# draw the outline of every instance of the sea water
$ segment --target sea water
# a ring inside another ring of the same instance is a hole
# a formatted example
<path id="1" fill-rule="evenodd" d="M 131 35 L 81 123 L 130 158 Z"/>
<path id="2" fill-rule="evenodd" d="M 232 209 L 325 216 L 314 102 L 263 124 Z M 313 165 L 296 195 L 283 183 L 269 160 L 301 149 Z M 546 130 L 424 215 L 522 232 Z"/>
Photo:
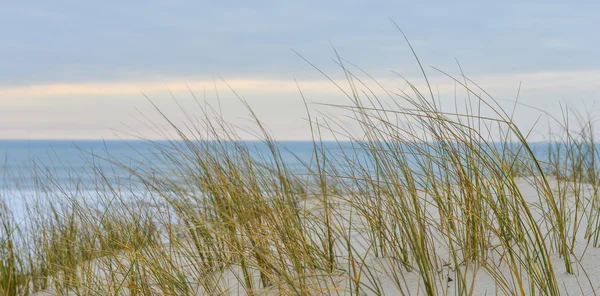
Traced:
<path id="1" fill-rule="evenodd" d="M 101 191 L 119 190 L 131 195 L 143 195 L 143 186 L 139 186 L 139 178 L 134 174 L 139 170 L 146 174 L 154 172 L 160 176 L 168 175 L 177 178 L 178 173 L 172 173 L 172 160 L 177 158 L 180 151 L 172 149 L 173 145 L 183 145 L 181 149 L 187 150 L 184 142 L 125 140 L 102 141 L 98 140 L 0 140 L 0 197 L 16 215 L 24 216 L 23 208 L 28 199 L 42 200 L 51 192 L 54 201 L 62 195 L 76 195 L 82 199 L 91 199 Z M 315 144 L 311 141 L 278 141 L 277 146 L 280 156 L 288 171 L 299 174 L 306 173 L 309 167 L 315 167 Z M 317 147 L 326 149 L 329 162 L 341 166 L 345 157 L 357 157 L 357 161 L 364 161 L 368 164 L 368 152 L 362 151 L 356 152 L 357 144 L 348 142 L 322 142 Z M 247 141 L 240 144 L 248 148 L 250 155 L 257 158 L 272 154 L 267 143 L 256 141 Z M 534 143 L 533 147 L 536 155 L 541 159 L 547 159 L 548 143 Z M 418 159 L 419 155 L 415 155 L 412 160 Z"/>
<path id="2" fill-rule="evenodd" d="M 128 140 L 113 140 L 109 141 L 95 140 L 0 140 L 0 200 L 7 204 L 13 213 L 18 216 L 23 216 L 25 203 L 31 200 L 39 201 L 60 199 L 62 194 L 65 198 L 75 196 L 83 200 L 93 199 L 100 191 L 119 190 L 125 195 L 143 195 L 144 186 L 140 186 L 140 178 L 135 174 L 141 172 L 147 175 L 153 172 L 160 176 L 168 175 L 176 178 L 178 173 L 171 173 L 173 166 L 172 161 L 178 157 L 181 151 L 175 151 L 174 146 L 189 152 L 185 142 Z M 277 145 L 280 156 L 287 169 L 300 174 L 314 159 L 315 144 L 311 141 L 279 141 Z M 247 141 L 240 144 L 248 148 L 250 155 L 258 159 L 271 153 L 268 144 L 258 141 Z M 324 142 L 323 145 L 331 156 L 345 143 Z M 108 184 L 115 187 L 108 188 Z"/>

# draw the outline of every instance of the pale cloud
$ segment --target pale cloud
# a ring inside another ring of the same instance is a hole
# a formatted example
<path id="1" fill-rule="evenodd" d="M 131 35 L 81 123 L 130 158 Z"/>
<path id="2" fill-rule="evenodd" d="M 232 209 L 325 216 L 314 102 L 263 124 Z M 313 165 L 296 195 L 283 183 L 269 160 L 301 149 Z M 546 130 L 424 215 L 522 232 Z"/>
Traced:
<path id="1" fill-rule="evenodd" d="M 137 133 L 153 138 L 158 136 L 138 120 L 141 119 L 164 123 L 145 99 L 142 91 L 170 117 L 185 122 L 180 109 L 172 100 L 167 89 L 171 90 L 186 111 L 198 115 L 200 111 L 189 92 L 188 87 L 203 101 L 206 88 L 207 99 L 212 106 L 223 105 L 225 119 L 238 126 L 250 128 L 249 112 L 221 80 L 216 82 L 221 101 L 217 103 L 213 81 L 188 79 L 189 83 L 178 83 L 173 79 L 162 82 L 153 81 L 125 83 L 89 83 L 49 85 L 36 85 L 26 88 L 0 88 L 0 132 L 4 138 L 77 138 L 81 139 L 131 137 L 126 134 L 115 134 L 114 130 L 129 131 L 129 126 Z M 477 75 L 470 78 L 497 99 L 510 101 L 516 97 L 518 85 L 522 82 L 520 102 L 549 111 L 556 110 L 561 101 L 584 98 L 593 100 L 600 87 L 600 71 L 548 71 L 527 73 L 505 73 Z M 294 79 L 231 79 L 226 82 L 249 103 L 258 116 L 278 139 L 293 140 L 307 139 L 311 137 L 306 120 L 306 110 Z M 323 106 L 318 103 L 338 105 L 352 105 L 332 81 L 322 80 L 298 80 L 298 84 L 309 103 L 309 109 L 315 116 L 322 117 L 326 114 L 339 120 L 345 120 L 340 109 Z M 436 97 L 446 108 L 454 108 L 454 89 L 458 89 L 458 100 L 466 98 L 466 92 L 451 79 L 431 70 L 430 80 Z M 409 89 L 401 78 L 390 76 L 381 76 L 375 79 L 388 90 L 404 89 L 410 95 Z M 527 114 L 516 119 L 526 128 L 533 124 L 540 112 L 526 108 L 516 114 Z M 422 77 L 412 76 L 408 78 L 423 94 L 427 94 L 426 85 Z M 365 80 L 368 85 L 379 97 L 385 98 L 384 93 L 372 82 Z M 350 90 L 347 81 L 337 78 L 335 82 L 344 90 Z M 467 83 L 475 93 L 481 93 L 472 82 Z M 242 132 L 243 138 L 252 138 L 250 134 Z M 355 83 L 359 91 L 367 89 Z M 513 107 L 511 103 L 506 103 L 507 108 Z M 395 99 L 402 105 L 402 99 Z"/>
<path id="2" fill-rule="evenodd" d="M 176 91 L 198 90 L 220 88 L 225 91 L 230 87 L 237 92 L 242 93 L 250 92 L 254 94 L 268 93 L 283 94 L 298 93 L 299 89 L 324 93 L 340 93 L 338 86 L 344 89 L 348 89 L 348 81 L 344 79 L 336 79 L 331 81 L 324 78 L 320 80 L 268 79 L 239 79 L 197 80 L 180 78 L 160 81 L 105 83 L 72 83 L 46 84 L 12 87 L 0 87 L 0 102 L 6 103 L 10 101 L 10 96 L 32 96 L 89 95 L 138 95 L 142 93 L 149 93 L 162 92 L 167 90 Z M 522 89 L 537 91 L 548 91 L 572 89 L 583 90 L 600 88 L 600 70 L 587 70 L 585 71 L 546 71 L 526 73 L 506 73 L 479 75 L 472 77 L 466 76 L 486 90 L 500 90 L 513 89 L 522 82 Z M 389 75 L 375 78 L 378 83 L 391 90 L 405 85 L 407 81 L 421 88 L 425 87 L 424 78 L 417 76 L 404 78 Z M 455 90 L 455 84 L 452 79 L 434 70 L 429 70 L 431 80 L 435 82 L 435 91 L 449 92 Z M 377 88 L 372 80 L 357 73 L 358 77 L 370 87 Z M 463 78 L 455 72 L 453 78 L 463 83 Z M 475 89 L 474 83 L 466 82 Z M 355 81 L 355 85 L 360 87 L 360 83 Z"/>
<path id="3" fill-rule="evenodd" d="M 589 70 L 585 71 L 549 71 L 526 73 L 515 73 L 488 75 L 484 75 L 479 79 L 475 79 L 484 89 L 489 90 L 513 89 L 520 83 L 522 83 L 522 89 L 537 92 L 545 92 L 548 94 L 558 91 L 574 91 L 597 90 L 600 86 L 600 70 Z"/>
<path id="4" fill-rule="evenodd" d="M 178 91 L 193 89 L 199 90 L 208 87 L 213 88 L 215 84 L 225 88 L 229 85 L 236 91 L 244 92 L 275 93 L 283 93 L 298 92 L 298 87 L 294 80 L 250 79 L 232 79 L 228 80 L 211 81 L 207 80 L 203 81 L 177 82 L 170 81 L 158 82 L 103 83 L 69 83 L 32 85 L 23 87 L 0 87 L 0 96 L 7 98 L 11 96 L 48 96 L 71 95 L 127 95 L 145 93 L 150 93 L 167 90 Z M 317 89 L 323 92 L 332 92 L 338 90 L 331 82 L 327 81 L 306 80 L 297 82 L 304 88 Z"/>
<path id="5" fill-rule="evenodd" d="M 455 56 L 469 77 L 497 98 L 511 100 L 516 96 L 518 85 L 522 83 L 521 102 L 552 109 L 563 100 L 594 100 L 599 90 L 600 62 L 596 48 L 600 47 L 598 4 L 580 5 L 564 2 L 557 3 L 509 1 L 494 3 L 481 1 L 404 3 L 400 1 L 361 2 L 357 1 L 330 2 L 306 1 L 287 2 L 259 1 L 248 2 L 158 1 L 117 1 L 92 2 L 67 0 L 59 2 L 41 2 L 34 5 L 23 2 L 6 3 L 0 11 L 0 56 L 4 57 L 0 71 L 0 138 L 87 138 L 112 137 L 111 130 L 125 124 L 144 130 L 133 118 L 138 109 L 149 110 L 142 92 L 171 114 L 178 114 L 167 88 L 179 99 L 190 101 L 188 87 L 201 98 L 207 90 L 209 101 L 215 103 L 215 86 L 219 92 L 227 119 L 241 125 L 247 124 L 248 113 L 218 77 L 213 84 L 213 73 L 221 74 L 232 88 L 250 103 L 261 119 L 270 124 L 276 137 L 284 139 L 307 139 L 304 105 L 292 76 L 296 78 L 308 101 L 341 105 L 350 103 L 340 90 L 294 53 L 296 51 L 327 73 L 346 91 L 350 88 L 337 64 L 332 45 L 343 58 L 353 62 L 372 75 L 387 89 L 407 89 L 404 81 L 388 71 L 397 71 L 425 92 L 425 83 L 409 47 L 389 18 L 393 18 L 407 35 L 431 79 L 435 95 L 452 107 L 456 83 L 426 66 L 433 65 L 459 76 Z M 527 123 L 536 117 L 525 111 L 518 120 Z M 379 96 L 384 94 L 374 82 L 366 82 Z M 326 110 L 334 116 L 343 116 L 335 110 Z M 317 104 L 310 104 L 311 109 L 322 108 Z M 459 92 L 458 100 L 466 95 Z"/>

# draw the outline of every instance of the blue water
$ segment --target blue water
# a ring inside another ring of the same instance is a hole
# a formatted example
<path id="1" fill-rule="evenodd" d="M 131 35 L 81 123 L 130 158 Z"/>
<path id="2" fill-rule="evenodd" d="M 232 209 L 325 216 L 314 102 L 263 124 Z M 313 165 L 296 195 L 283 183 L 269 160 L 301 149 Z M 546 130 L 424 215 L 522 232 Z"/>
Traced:
<path id="1" fill-rule="evenodd" d="M 128 140 L 101 141 L 33 140 L 0 140 L 0 190 L 37 190 L 59 186 L 73 188 L 86 188 L 92 190 L 100 183 L 107 181 L 115 184 L 126 185 L 134 183 L 136 179 L 126 167 L 142 171 L 169 172 L 172 164 L 165 160 L 165 154 L 176 158 L 178 153 L 171 150 L 161 151 L 156 147 L 169 147 L 172 143 L 165 141 L 156 141 L 152 142 Z M 306 171 L 306 165 L 314 164 L 314 144 L 310 141 L 281 141 L 277 143 L 283 161 L 288 169 L 298 173 Z M 352 143 L 323 142 L 323 144 L 328 153 L 328 159 L 343 158 L 342 152 L 353 154 Z M 247 141 L 242 144 L 248 147 L 252 156 L 270 155 L 269 147 L 262 142 Z M 538 143 L 531 145 L 540 159 L 545 159 L 549 143 Z M 99 175 L 105 176 L 108 180 L 99 180 Z"/>
<path id="2" fill-rule="evenodd" d="M 89 140 L 70 141 L 66 140 L 0 140 L 0 188 L 15 190 L 32 190 L 47 187 L 64 186 L 71 187 L 75 186 L 88 187 L 96 185 L 99 171 L 111 181 L 126 184 L 134 182 L 136 178 L 127 170 L 122 167 L 140 168 L 147 171 L 152 170 L 156 171 L 169 170 L 169 162 L 164 159 L 164 151 L 160 151 L 157 146 L 167 147 L 171 145 L 168 141 L 156 141 L 152 142 L 131 140 L 126 141 L 116 140 L 111 141 Z M 278 143 L 282 158 L 287 167 L 291 169 L 300 170 L 313 159 L 314 151 L 313 141 L 284 141 Z M 269 149 L 263 142 L 244 142 L 253 156 L 269 155 Z M 328 151 L 335 153 L 340 144 L 333 142 L 325 142 Z M 349 145 L 347 142 L 340 145 Z"/>
<path id="3" fill-rule="evenodd" d="M 158 172 L 158 176 L 183 176 L 172 169 L 178 169 L 171 161 L 184 157 L 180 153 L 168 148 L 173 142 L 159 141 L 150 142 L 144 141 L 56 141 L 44 140 L 22 141 L 0 140 L 0 200 L 21 220 L 27 216 L 26 206 L 28 197 L 36 201 L 47 201 L 49 205 L 56 205 L 55 200 L 75 196 L 79 199 L 93 201 L 94 197 L 108 190 L 116 190 L 137 198 L 148 193 L 141 184 L 139 179 L 130 172 L 126 167 L 147 173 Z M 360 145 L 348 142 L 324 142 L 322 144 L 328 154 L 327 158 L 338 170 L 336 174 L 349 176 L 351 181 L 354 173 L 372 174 L 361 169 L 373 169 L 367 152 L 353 149 Z M 314 143 L 309 141 L 280 141 L 278 147 L 287 170 L 297 174 L 305 174 L 308 166 L 314 168 Z M 269 147 L 262 142 L 243 142 L 253 157 L 266 162 L 268 167 L 272 167 Z M 542 160 L 547 160 L 548 143 L 537 143 L 532 146 L 537 157 Z M 359 170 L 348 167 L 344 170 L 342 159 L 346 156 L 361 163 Z M 426 167 L 442 174 L 447 173 L 439 167 Z M 416 166 L 419 154 L 409 156 Z M 63 190 L 70 192 L 61 196 Z M 172 157 L 169 162 L 164 156 Z M 184 142 L 174 142 L 178 146 Z M 158 147 L 168 147 L 161 151 Z M 106 188 L 107 183 L 114 187 Z M 413 171 L 418 173 L 419 167 Z"/>
<path id="4" fill-rule="evenodd" d="M 138 198 L 147 194 L 145 187 L 141 186 L 140 179 L 133 175 L 127 168 L 146 173 L 158 172 L 159 176 L 177 176 L 177 173 L 169 174 L 174 168 L 173 163 L 165 159 L 166 155 L 175 159 L 183 157 L 173 150 L 172 142 L 162 141 L 100 141 L 34 140 L 30 141 L 20 140 L 0 140 L 0 206 L 5 203 L 18 221 L 27 218 L 26 208 L 29 200 L 49 206 L 57 206 L 61 199 L 74 197 L 92 204 L 102 193 L 117 189 L 123 198 L 128 196 Z M 291 170 L 301 171 L 311 161 L 314 149 L 313 142 L 279 142 L 278 146 L 284 163 Z M 254 157 L 269 154 L 268 146 L 261 142 L 244 142 Z M 335 151 L 338 143 L 325 143 L 329 151 Z M 183 142 L 173 142 L 178 145 L 183 145 Z M 108 189 L 107 184 L 114 187 Z"/>

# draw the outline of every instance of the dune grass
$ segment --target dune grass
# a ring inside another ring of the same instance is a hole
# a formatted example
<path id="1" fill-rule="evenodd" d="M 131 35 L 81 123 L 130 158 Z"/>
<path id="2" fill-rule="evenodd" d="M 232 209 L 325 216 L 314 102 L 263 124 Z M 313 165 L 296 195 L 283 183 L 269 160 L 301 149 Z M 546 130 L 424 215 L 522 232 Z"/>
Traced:
<path id="1" fill-rule="evenodd" d="M 27 199 L 27 217 L 19 220 L 0 199 L 0 295 L 47 293 L 59 295 L 266 295 L 386 295 L 560 295 L 567 292 L 556 277 L 564 272 L 578 277 L 579 292 L 596 295 L 592 280 L 580 266 L 588 249 L 600 248 L 600 217 L 598 151 L 592 118 L 569 111 L 553 119 L 560 128 L 549 133 L 552 144 L 543 158 L 502 106 L 466 77 L 450 78 L 464 91 L 465 99 L 451 110 L 443 109 L 430 88 L 421 89 L 405 80 L 405 91 L 385 89 L 361 70 L 337 59 L 349 84 L 338 86 L 348 99 L 348 105 L 329 106 L 343 111 L 361 128 L 358 134 L 349 132 L 336 118 L 315 118 L 308 112 L 307 128 L 313 132 L 314 155 L 302 170 L 288 168 L 278 145 L 248 105 L 258 136 L 269 152 L 255 155 L 249 142 L 240 141 L 235 129 L 208 105 L 200 104 L 197 117 L 182 109 L 187 121 L 181 125 L 164 116 L 167 129 L 157 129 L 169 142 L 151 142 L 170 169 L 156 172 L 151 162 L 126 165 L 110 157 L 92 157 L 129 172 L 137 185 L 129 190 L 110 180 L 109 173 L 90 164 L 97 183 L 93 190 L 73 190 L 53 181 L 50 175 L 38 184 L 45 194 Z M 333 149 L 320 139 L 325 132 L 341 139 Z"/>

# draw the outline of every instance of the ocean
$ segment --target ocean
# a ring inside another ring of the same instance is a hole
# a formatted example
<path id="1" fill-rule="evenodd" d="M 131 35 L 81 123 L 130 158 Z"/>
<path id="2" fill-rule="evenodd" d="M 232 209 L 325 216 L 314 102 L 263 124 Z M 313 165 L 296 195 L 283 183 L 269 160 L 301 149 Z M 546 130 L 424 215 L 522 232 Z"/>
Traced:
<path id="1" fill-rule="evenodd" d="M 132 181 L 131 174 L 117 165 L 118 164 L 134 168 L 138 165 L 151 164 L 154 170 L 169 169 L 162 154 L 156 146 L 169 146 L 169 141 L 115 140 L 104 141 L 96 140 L 0 140 L 0 188 L 6 190 L 32 190 L 37 188 L 45 182 L 63 186 L 89 186 L 98 182 L 93 170 L 100 170 L 113 181 L 125 183 Z M 309 163 L 314 160 L 314 145 L 312 141 L 277 141 L 283 162 L 290 170 L 301 171 Z M 351 142 L 322 142 L 331 158 L 342 158 L 342 147 L 347 152 L 353 147 Z M 249 147 L 250 155 L 257 156 L 269 154 L 269 148 L 265 143 L 257 141 L 245 141 L 244 145 Z M 536 155 L 541 159 L 547 158 L 548 143 L 534 143 L 532 146 Z"/>
<path id="2" fill-rule="evenodd" d="M 15 140 L 0 140 L 0 189 L 4 191 L 25 191 L 46 190 L 52 187 L 83 188 L 93 189 L 99 182 L 96 172 L 102 172 L 109 182 L 117 182 L 121 185 L 126 185 L 135 181 L 130 172 L 121 166 L 159 171 L 170 169 L 169 161 L 165 159 L 165 153 L 156 147 L 169 147 L 174 142 L 162 141 L 124 140 Z M 281 153 L 281 157 L 288 169 L 300 172 L 314 157 L 314 145 L 312 141 L 278 141 L 277 144 Z M 257 141 L 244 141 L 252 157 L 259 157 L 270 153 L 269 147 L 263 142 Z M 350 146 L 350 143 L 322 142 L 329 154 L 335 154 L 339 150 L 339 146 Z M 176 141 L 177 144 L 184 144 Z"/>
<path id="3" fill-rule="evenodd" d="M 147 171 L 168 172 L 173 167 L 157 147 L 170 145 L 168 141 L 114 140 L 107 141 L 97 140 L 0 140 L 0 198 L 17 218 L 26 216 L 25 207 L 28 200 L 42 201 L 47 200 L 55 201 L 62 194 L 76 196 L 82 199 L 93 199 L 100 191 L 119 190 L 126 194 L 140 196 L 143 186 L 139 186 L 139 180 L 122 166 Z M 307 141 L 301 142 L 284 141 L 278 143 L 283 161 L 289 169 L 300 171 L 312 158 L 314 149 L 313 142 Z M 269 147 L 262 142 L 244 142 L 253 156 L 269 153 Z M 334 142 L 328 142 L 324 144 L 331 151 L 335 151 L 338 144 Z M 107 183 L 115 186 L 115 188 L 106 188 Z"/>
<path id="4" fill-rule="evenodd" d="M 107 183 L 117 186 L 109 189 L 131 191 L 139 180 L 121 166 L 148 171 L 154 170 L 168 176 L 171 166 L 157 146 L 168 146 L 169 142 L 161 141 L 111 140 L 113 141 L 85 140 L 72 141 L 64 140 L 0 140 L 0 199 L 4 201 L 13 212 L 22 214 L 25 201 L 34 196 L 38 201 L 46 192 L 58 189 L 76 193 L 83 198 L 90 198 L 99 191 L 106 190 Z M 307 172 L 307 164 L 314 163 L 314 144 L 310 141 L 278 141 L 278 145 L 282 159 L 288 170 L 297 173 Z M 329 160 L 343 157 L 341 146 L 347 154 L 353 143 L 322 142 L 327 151 Z M 262 142 L 244 142 L 253 156 L 269 154 L 269 147 Z M 534 143 L 533 146 L 539 159 L 545 159 L 549 143 Z M 100 180 L 100 175 L 107 179 Z"/>

